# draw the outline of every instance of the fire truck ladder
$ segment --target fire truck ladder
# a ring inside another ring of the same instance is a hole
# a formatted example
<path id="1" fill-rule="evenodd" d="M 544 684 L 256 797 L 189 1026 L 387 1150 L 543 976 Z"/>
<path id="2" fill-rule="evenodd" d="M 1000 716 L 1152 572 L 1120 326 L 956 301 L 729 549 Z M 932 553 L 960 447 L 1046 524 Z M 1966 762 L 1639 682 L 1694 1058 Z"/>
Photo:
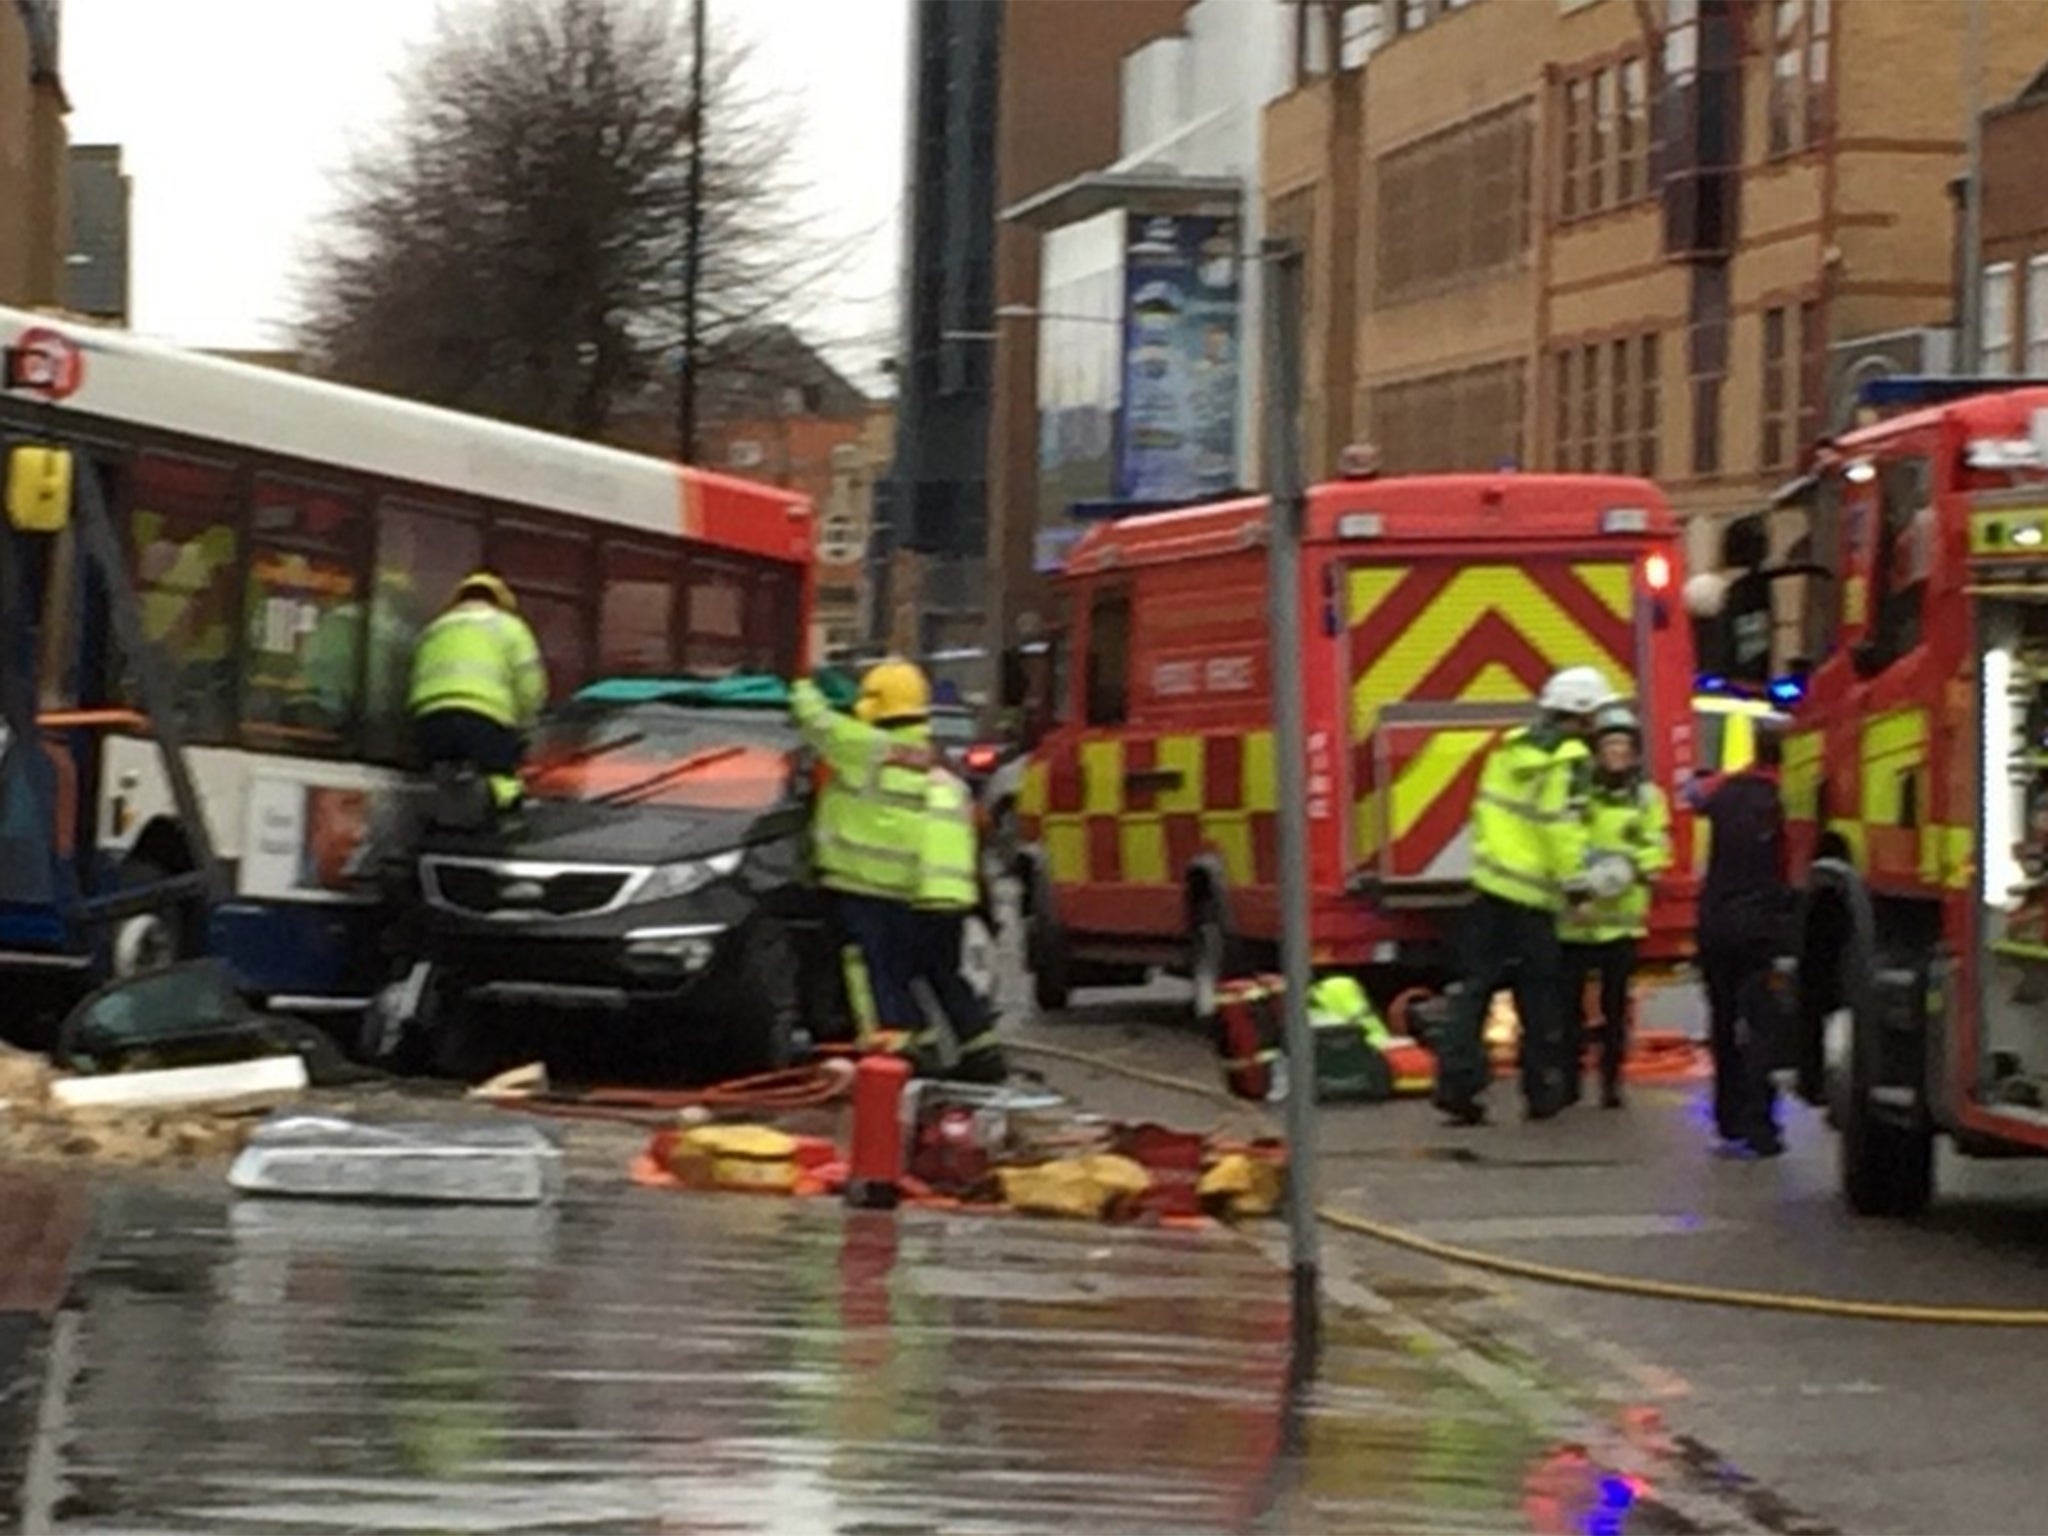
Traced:
<path id="1" fill-rule="evenodd" d="M 222 878 L 185 752 L 176 704 L 161 659 L 145 640 L 140 606 L 96 469 L 88 453 L 51 440 L 0 434 L 0 467 L 6 470 L 6 515 L 0 518 L 0 937 L 0 966 L 88 971 L 107 967 L 112 957 L 111 935 L 128 919 L 154 913 L 174 924 L 195 917 L 203 922 L 223 894 Z M 55 733 L 136 723 L 125 711 L 68 707 L 77 690 L 88 572 L 98 576 L 113 637 L 136 682 L 141 710 L 156 744 L 191 859 L 191 869 L 103 890 L 90 815 L 80 819 L 75 794 L 67 805 L 64 779 L 75 774 L 72 746 Z"/>

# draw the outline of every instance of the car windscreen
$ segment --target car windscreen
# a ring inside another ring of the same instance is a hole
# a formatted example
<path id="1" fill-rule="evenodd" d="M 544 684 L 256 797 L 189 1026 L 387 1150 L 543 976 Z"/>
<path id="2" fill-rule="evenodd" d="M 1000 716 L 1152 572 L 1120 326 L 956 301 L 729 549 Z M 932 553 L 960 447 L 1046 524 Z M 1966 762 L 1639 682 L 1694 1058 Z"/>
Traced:
<path id="1" fill-rule="evenodd" d="M 669 806 L 701 810 L 767 811 L 791 796 L 797 742 L 792 730 L 774 713 L 756 719 L 733 711 L 712 713 L 656 703 L 626 708 L 570 709 L 547 720 L 536 734 L 528 756 L 528 792 L 536 799 L 600 804 Z"/>

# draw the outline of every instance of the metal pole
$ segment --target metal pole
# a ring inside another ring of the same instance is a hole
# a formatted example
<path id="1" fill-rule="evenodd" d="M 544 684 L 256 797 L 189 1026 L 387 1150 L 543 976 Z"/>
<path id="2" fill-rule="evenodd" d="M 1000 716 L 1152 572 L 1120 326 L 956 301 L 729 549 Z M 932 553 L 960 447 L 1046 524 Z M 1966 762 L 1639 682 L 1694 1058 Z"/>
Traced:
<path id="1" fill-rule="evenodd" d="M 678 458 L 690 464 L 696 460 L 699 371 L 699 295 L 703 226 L 703 172 L 706 114 L 705 72 L 707 48 L 707 0 L 693 0 L 691 78 L 691 154 L 688 183 L 682 365 L 678 380 Z"/>
<path id="2" fill-rule="evenodd" d="M 1300 442 L 1302 252 L 1290 239 L 1263 241 L 1266 367 L 1265 477 L 1270 498 L 1269 587 L 1279 840 L 1278 857 L 1287 1078 L 1286 1123 L 1290 1151 L 1287 1208 L 1292 1283 L 1294 1366 L 1297 1381 L 1313 1374 L 1319 1349 L 1319 1235 L 1316 1212 L 1316 1113 L 1314 1057 L 1307 1003 L 1310 975 L 1305 703 L 1302 664 L 1301 536 L 1305 509 Z"/>
<path id="3" fill-rule="evenodd" d="M 1967 157 L 1964 215 L 1963 303 L 1960 307 L 1961 346 L 1954 372 L 1969 377 L 1982 372 L 1983 326 L 1982 136 L 1984 51 L 1983 0 L 1968 0 L 1964 70 L 1965 78 Z"/>

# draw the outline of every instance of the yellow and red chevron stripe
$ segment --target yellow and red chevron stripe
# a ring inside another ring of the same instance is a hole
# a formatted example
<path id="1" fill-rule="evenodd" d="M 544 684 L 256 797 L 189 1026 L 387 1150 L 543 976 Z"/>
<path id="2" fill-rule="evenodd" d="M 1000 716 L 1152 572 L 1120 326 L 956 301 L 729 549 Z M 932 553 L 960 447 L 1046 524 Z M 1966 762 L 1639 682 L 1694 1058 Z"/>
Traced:
<path id="1" fill-rule="evenodd" d="M 1357 789 L 1353 853 L 1363 863 L 1388 853 L 1395 868 L 1419 872 L 1433 866 L 1462 830 L 1493 728 L 1439 728 L 1416 733 L 1413 748 L 1391 763 L 1391 783 L 1382 785 L 1375 738 L 1385 706 L 1400 703 L 1514 704 L 1533 699 L 1547 677 L 1563 666 L 1598 665 L 1623 692 L 1633 691 L 1636 662 L 1634 570 L 1628 561 L 1578 563 L 1358 566 L 1346 574 L 1353 782 Z"/>
<path id="2" fill-rule="evenodd" d="M 1196 856 L 1213 852 L 1234 887 L 1273 883 L 1277 868 L 1277 787 L 1271 731 L 1245 733 L 1133 734 L 1062 744 L 1028 764 L 1019 796 L 1019 819 L 1044 847 L 1053 883 L 1062 886 L 1082 884 L 1166 887 L 1177 885 Z"/>

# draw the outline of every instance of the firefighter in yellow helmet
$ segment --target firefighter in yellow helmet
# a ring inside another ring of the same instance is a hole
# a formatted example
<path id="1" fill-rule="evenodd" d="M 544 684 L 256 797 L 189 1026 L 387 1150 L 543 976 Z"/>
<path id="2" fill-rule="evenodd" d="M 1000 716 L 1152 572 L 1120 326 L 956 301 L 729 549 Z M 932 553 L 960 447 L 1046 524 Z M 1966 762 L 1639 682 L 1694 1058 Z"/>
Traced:
<path id="1" fill-rule="evenodd" d="M 805 742 L 820 757 L 823 776 L 812 818 L 813 861 L 819 884 L 833 895 L 836 917 L 850 947 L 849 988 L 863 1038 L 880 1029 L 914 1036 L 921 1032 L 912 985 L 917 938 L 914 909 L 924 872 L 927 805 L 935 760 L 929 733 L 930 687 L 922 670 L 910 662 L 892 657 L 868 669 L 851 717 L 836 711 L 813 680 L 799 680 L 791 690 L 791 713 Z"/>
<path id="2" fill-rule="evenodd" d="M 545 667 L 535 636 L 519 613 L 516 597 L 500 577 L 480 571 L 462 580 L 449 607 L 423 630 L 415 649 L 408 702 L 417 753 L 424 765 L 465 764 L 487 775 L 495 804 L 502 808 L 517 804 L 525 734 L 536 723 L 549 691 Z"/>
<path id="3" fill-rule="evenodd" d="M 1473 1125 L 1486 1118 L 1481 1096 L 1489 1079 L 1482 1027 L 1494 993 L 1511 985 L 1520 1022 L 1522 1083 L 1528 1117 L 1548 1120 L 1565 1106 L 1559 915 L 1585 902 L 1586 812 L 1590 756 L 1587 743 L 1596 713 L 1616 700 L 1614 691 L 1598 668 L 1564 668 L 1544 684 L 1535 721 L 1505 734 L 1485 761 L 1471 817 L 1475 900 L 1464 922 L 1462 967 L 1436 1047 L 1438 1062 L 1437 1106 L 1453 1123 Z"/>

